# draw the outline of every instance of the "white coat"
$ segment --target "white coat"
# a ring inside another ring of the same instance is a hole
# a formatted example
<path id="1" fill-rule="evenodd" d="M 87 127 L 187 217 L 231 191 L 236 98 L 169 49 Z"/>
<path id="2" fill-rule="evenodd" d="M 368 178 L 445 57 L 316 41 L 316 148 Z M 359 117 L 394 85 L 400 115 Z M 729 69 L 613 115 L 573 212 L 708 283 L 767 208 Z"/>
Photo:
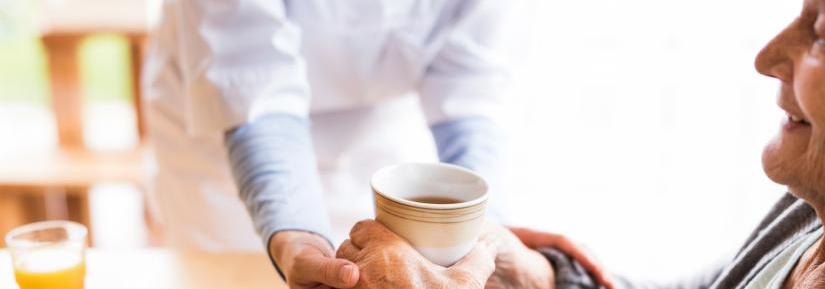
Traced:
<path id="1" fill-rule="evenodd" d="M 261 245 L 232 180 L 223 143 L 223 132 L 266 113 L 283 113 L 310 118 L 325 195 L 328 209 L 335 234 L 343 238 L 355 221 L 373 216 L 368 177 L 378 167 L 402 161 L 435 160 L 434 147 L 426 125 L 471 115 L 498 117 L 508 78 L 507 29 L 514 0 L 222 0 L 167 0 L 158 28 L 155 32 L 144 75 L 149 129 L 158 167 L 151 195 L 166 226 L 170 243 L 179 247 L 212 250 L 259 250 Z"/>

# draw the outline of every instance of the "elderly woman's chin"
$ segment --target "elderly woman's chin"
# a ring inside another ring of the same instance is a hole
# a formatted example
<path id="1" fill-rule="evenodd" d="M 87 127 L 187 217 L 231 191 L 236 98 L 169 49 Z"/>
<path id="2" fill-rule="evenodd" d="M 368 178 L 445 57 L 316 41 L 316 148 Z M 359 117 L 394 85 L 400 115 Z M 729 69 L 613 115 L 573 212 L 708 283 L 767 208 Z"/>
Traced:
<path id="1" fill-rule="evenodd" d="M 821 196 L 816 192 L 825 192 L 825 161 L 825 142 L 816 147 L 811 147 L 812 127 L 802 127 L 795 126 L 786 123 L 779 134 L 763 150 L 762 158 L 763 170 L 770 179 L 776 183 L 788 186 L 789 191 L 796 196 L 811 202 L 825 201 L 825 196 Z"/>

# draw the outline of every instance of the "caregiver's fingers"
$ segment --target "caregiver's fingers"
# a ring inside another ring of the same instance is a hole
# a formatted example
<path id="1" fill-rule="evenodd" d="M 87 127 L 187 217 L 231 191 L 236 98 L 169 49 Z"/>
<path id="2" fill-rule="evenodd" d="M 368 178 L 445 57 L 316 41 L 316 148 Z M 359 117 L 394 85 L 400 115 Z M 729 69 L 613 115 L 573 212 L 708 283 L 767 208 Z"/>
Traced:
<path id="1" fill-rule="evenodd" d="M 293 267 L 294 272 L 290 276 L 294 280 L 287 280 L 299 284 L 313 284 L 318 283 L 337 288 L 352 288 L 357 284 L 359 277 L 359 267 L 349 260 L 332 258 L 321 254 L 305 254 L 296 257 L 295 263 Z"/>
<path id="2" fill-rule="evenodd" d="M 596 280 L 600 284 L 610 289 L 615 289 L 615 284 L 605 269 L 580 246 L 568 238 L 562 235 L 535 231 L 523 228 L 509 228 L 527 247 L 535 249 L 542 247 L 553 247 L 563 252 L 581 264 Z"/>
<path id="3" fill-rule="evenodd" d="M 372 243 L 383 242 L 389 242 L 402 239 L 392 232 L 383 225 L 373 220 L 361 220 L 352 229 L 350 233 L 350 239 L 353 244 L 359 248 L 364 248 L 368 246 Z"/>

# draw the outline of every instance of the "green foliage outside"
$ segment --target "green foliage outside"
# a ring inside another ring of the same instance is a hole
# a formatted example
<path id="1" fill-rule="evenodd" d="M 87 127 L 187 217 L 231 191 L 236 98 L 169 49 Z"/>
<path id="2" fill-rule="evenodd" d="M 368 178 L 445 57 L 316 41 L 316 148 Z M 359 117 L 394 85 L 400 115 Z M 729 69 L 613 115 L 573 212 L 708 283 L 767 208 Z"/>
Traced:
<path id="1" fill-rule="evenodd" d="M 48 70 L 46 51 L 39 39 L 30 13 L 26 13 L 27 7 L 23 7 L 0 3 L 0 104 L 12 102 L 46 105 L 49 99 Z M 118 35 L 98 34 L 85 39 L 80 46 L 78 57 L 80 64 L 80 77 L 85 101 L 90 102 L 113 101 L 128 101 L 131 97 L 131 85 L 128 46 L 126 39 Z"/>

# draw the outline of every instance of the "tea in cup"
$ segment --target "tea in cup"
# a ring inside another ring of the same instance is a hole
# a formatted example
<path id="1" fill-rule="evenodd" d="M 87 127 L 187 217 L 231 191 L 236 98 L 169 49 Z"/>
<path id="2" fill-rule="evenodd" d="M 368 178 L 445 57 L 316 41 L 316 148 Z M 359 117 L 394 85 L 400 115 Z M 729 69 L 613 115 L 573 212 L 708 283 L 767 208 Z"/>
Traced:
<path id="1" fill-rule="evenodd" d="M 384 168 L 378 171 L 372 176 L 371 183 L 375 201 L 376 220 L 409 242 L 416 250 L 433 263 L 443 266 L 450 266 L 470 252 L 475 245 L 483 229 L 488 187 L 484 180 L 472 171 L 457 166 L 440 163 L 405 163 Z"/>

